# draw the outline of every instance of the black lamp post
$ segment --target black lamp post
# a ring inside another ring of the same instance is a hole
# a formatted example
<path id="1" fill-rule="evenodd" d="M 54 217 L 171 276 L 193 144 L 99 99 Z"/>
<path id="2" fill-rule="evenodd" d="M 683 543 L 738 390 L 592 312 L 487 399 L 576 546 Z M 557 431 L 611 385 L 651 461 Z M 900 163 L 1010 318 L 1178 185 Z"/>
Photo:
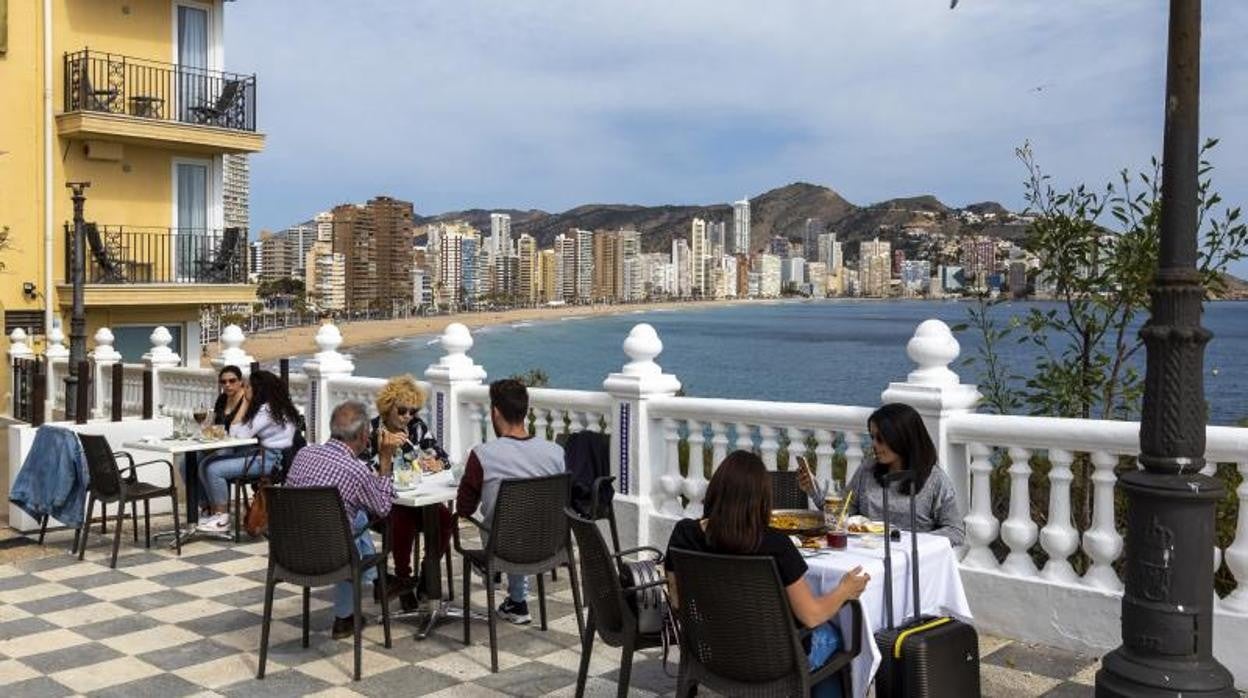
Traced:
<path id="1" fill-rule="evenodd" d="M 66 187 L 71 189 L 73 205 L 73 237 L 70 248 L 67 252 L 70 256 L 70 268 L 72 291 L 72 311 L 70 327 L 70 348 L 68 374 L 65 380 L 66 390 L 65 394 L 66 420 L 75 420 L 80 410 L 90 409 L 88 405 L 78 405 L 77 385 L 81 377 L 78 374 L 79 365 L 86 359 L 85 313 L 84 306 L 85 260 L 85 226 L 83 211 L 85 201 L 84 190 L 90 187 L 90 182 L 68 182 Z"/>
<path id="2" fill-rule="evenodd" d="M 1148 354 L 1140 435 L 1140 470 L 1123 474 L 1118 483 L 1128 500 L 1125 555 L 1126 577 L 1121 619 L 1122 645 L 1104 657 L 1096 682 L 1096 696 L 1236 696 L 1232 675 L 1212 655 L 1214 523 L 1216 503 L 1225 493 L 1218 480 L 1199 474 L 1204 465 L 1206 412 L 1203 387 L 1203 353 L 1213 334 L 1200 325 L 1204 287 L 1197 267 L 1201 0 L 1171 0 L 1166 93 L 1159 269 L 1153 287 L 1150 319 L 1140 332 Z"/>

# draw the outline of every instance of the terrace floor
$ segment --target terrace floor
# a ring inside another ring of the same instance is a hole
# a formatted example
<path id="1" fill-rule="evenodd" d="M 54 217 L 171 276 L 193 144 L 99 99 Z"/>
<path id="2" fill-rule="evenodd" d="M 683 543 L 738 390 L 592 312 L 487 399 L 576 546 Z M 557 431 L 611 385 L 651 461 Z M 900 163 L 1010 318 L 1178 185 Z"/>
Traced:
<path id="1" fill-rule="evenodd" d="M 351 682 L 352 646 L 350 641 L 329 639 L 330 606 L 329 588 L 313 593 L 311 647 L 300 647 L 299 598 L 296 587 L 277 587 L 267 676 L 262 683 L 255 680 L 267 552 L 265 541 L 240 544 L 198 541 L 185 547 L 180 558 L 164 548 L 147 550 L 130 542 L 128 525 L 116 571 L 107 567 L 111 541 L 94 531 L 83 563 L 66 553 L 73 533 L 50 532 L 47 546 L 38 546 L 0 526 L 0 692 L 11 698 L 78 695 L 157 696 L 245 695 L 262 690 L 268 695 L 380 695 L 501 696 L 573 695 L 580 652 L 567 575 L 561 574 L 549 602 L 550 629 L 542 633 L 537 623 L 523 627 L 499 623 L 499 674 L 489 672 L 488 634 L 484 622 L 474 624 L 472 646 L 463 646 L 461 624 L 445 624 L 428 640 L 416 641 L 411 621 L 395 621 L 392 649 L 382 647 L 380 625 L 370 624 L 365 631 L 362 681 Z M 988 696 L 1090 696 L 1097 663 L 1093 658 L 991 637 L 981 637 L 983 695 Z M 635 660 L 632 682 L 634 696 L 672 695 L 676 680 L 665 675 L 657 652 Z M 587 695 L 615 696 L 618 652 L 596 644 Z M 157 517 L 153 529 L 168 528 L 168 517 Z M 484 589 L 478 584 L 473 600 L 484 604 Z"/>

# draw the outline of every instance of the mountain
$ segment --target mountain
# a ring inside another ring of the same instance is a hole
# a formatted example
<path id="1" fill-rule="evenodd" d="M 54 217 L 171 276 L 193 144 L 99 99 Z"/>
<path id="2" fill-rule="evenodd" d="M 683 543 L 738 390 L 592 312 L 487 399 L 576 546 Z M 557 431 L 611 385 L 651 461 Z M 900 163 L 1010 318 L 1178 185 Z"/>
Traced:
<path id="1" fill-rule="evenodd" d="M 770 238 L 777 235 L 798 239 L 802 238 L 808 218 L 821 220 L 824 230 L 836 231 L 839 240 L 852 243 L 878 236 L 890 239 L 902 238 L 907 231 L 956 235 L 967 230 L 1006 237 L 1021 236 L 1022 225 L 998 224 L 965 225 L 958 216 L 958 211 L 931 195 L 892 199 L 865 206 L 854 205 L 831 188 L 804 182 L 795 182 L 751 198 L 751 249 L 762 249 Z M 550 213 L 538 210 L 492 210 L 477 209 L 449 212 L 427 217 L 416 216 L 417 224 L 454 220 L 465 220 L 488 235 L 491 213 L 510 213 L 513 237 L 526 233 L 533 236 L 541 247 L 551 247 L 556 236 L 573 228 L 588 230 L 632 229 L 641 233 L 644 251 L 668 251 L 674 238 L 687 237 L 692 219 L 696 217 L 726 223 L 731 237 L 733 214 L 732 204 L 642 206 L 622 204 L 587 204 L 559 213 Z M 979 213 L 995 213 L 1006 217 L 1009 212 L 994 201 L 974 205 Z M 855 248 L 850 244 L 845 251 L 851 254 Z"/>

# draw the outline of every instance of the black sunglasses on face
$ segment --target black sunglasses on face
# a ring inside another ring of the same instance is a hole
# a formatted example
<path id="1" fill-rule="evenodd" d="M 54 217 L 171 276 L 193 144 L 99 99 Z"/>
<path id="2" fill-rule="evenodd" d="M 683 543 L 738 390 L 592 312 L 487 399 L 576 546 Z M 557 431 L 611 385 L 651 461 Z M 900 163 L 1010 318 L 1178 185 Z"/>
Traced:
<path id="1" fill-rule="evenodd" d="M 219 381 L 219 384 L 223 386 L 236 384 L 239 381 L 236 379 L 223 379 Z"/>
<path id="2" fill-rule="evenodd" d="M 398 415 L 401 416 L 409 416 L 407 415 L 415 416 L 418 412 L 418 408 L 400 406 L 395 408 Z"/>

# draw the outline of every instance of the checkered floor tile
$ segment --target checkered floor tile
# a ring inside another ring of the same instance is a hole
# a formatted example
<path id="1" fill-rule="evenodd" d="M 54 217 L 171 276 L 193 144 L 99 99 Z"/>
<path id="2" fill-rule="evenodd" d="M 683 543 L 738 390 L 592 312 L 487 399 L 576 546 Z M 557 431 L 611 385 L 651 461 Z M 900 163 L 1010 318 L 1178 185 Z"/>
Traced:
<path id="1" fill-rule="evenodd" d="M 499 623 L 499 673 L 490 672 L 488 636 L 485 622 L 473 622 L 471 645 L 463 645 L 461 623 L 443 624 L 429 639 L 418 641 L 411 621 L 395 621 L 392 648 L 383 647 L 381 627 L 373 622 L 365 630 L 362 681 L 352 682 L 352 642 L 330 639 L 331 599 L 328 588 L 313 593 L 310 648 L 300 643 L 300 598 L 295 587 L 277 588 L 266 679 L 256 680 L 267 544 L 263 541 L 241 544 L 196 542 L 184 547 L 180 558 L 164 548 L 146 550 L 126 540 L 115 571 L 107 566 L 112 540 L 93 533 L 83 562 L 65 553 L 71 534 L 52 532 L 43 554 L 0 566 L 0 694 L 14 698 L 42 696 L 128 696 L 295 695 L 573 696 L 580 652 L 567 574 L 548 586 L 549 630 Z M 985 696 L 1088 696 L 1097 664 L 1094 660 L 1053 650 L 984 637 L 982 677 Z M 634 661 L 631 695 L 672 695 L 676 681 L 664 673 L 660 655 L 651 651 Z M 586 695 L 615 696 L 618 652 L 596 645 Z M 478 607 L 484 606 L 485 591 L 477 579 L 473 599 Z M 456 592 L 460 592 L 459 563 L 456 559 Z"/>

